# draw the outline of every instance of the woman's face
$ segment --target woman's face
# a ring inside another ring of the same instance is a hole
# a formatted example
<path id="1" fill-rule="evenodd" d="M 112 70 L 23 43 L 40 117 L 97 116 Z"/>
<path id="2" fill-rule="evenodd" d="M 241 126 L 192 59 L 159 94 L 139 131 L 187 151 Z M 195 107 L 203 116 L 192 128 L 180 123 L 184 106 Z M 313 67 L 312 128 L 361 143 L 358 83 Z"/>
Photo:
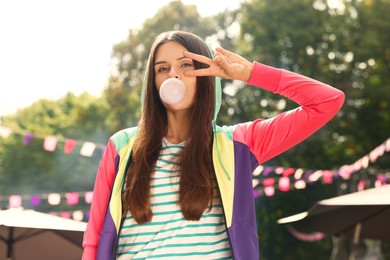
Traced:
<path id="1" fill-rule="evenodd" d="M 163 104 L 168 110 L 175 111 L 190 109 L 194 104 L 196 89 L 196 77 L 186 77 L 183 72 L 195 69 L 193 60 L 184 56 L 183 52 L 188 50 L 178 43 L 173 41 L 162 44 L 157 50 L 155 56 L 155 62 L 154 66 L 155 74 L 155 82 L 158 92 L 161 85 L 166 79 L 173 78 L 178 78 L 183 82 L 187 89 L 185 97 L 183 101 L 175 105 Z"/>

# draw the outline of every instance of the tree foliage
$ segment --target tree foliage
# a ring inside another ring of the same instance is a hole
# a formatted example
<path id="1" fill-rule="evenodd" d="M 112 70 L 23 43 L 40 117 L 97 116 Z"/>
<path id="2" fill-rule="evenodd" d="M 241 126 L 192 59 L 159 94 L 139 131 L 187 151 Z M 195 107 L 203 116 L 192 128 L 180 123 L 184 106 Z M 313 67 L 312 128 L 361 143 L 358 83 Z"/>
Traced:
<path id="1" fill-rule="evenodd" d="M 236 52 L 251 60 L 256 60 L 269 65 L 290 70 L 320 80 L 344 91 L 346 95 L 346 101 L 340 113 L 323 128 L 301 144 L 267 163 L 276 166 L 316 169 L 336 169 L 342 165 L 354 162 L 388 138 L 390 126 L 390 72 L 389 22 L 390 4 L 389 0 L 360 0 L 340 1 L 338 7 L 332 7 L 324 0 L 252 0 L 243 2 L 239 10 L 225 11 L 211 17 L 200 17 L 194 5 L 186 5 L 179 1 L 173 1 L 162 8 L 139 28 L 130 30 L 127 38 L 113 47 L 112 60 L 114 67 L 106 88 L 99 98 L 84 94 L 77 96 L 70 93 L 58 101 L 41 100 L 13 115 L 1 118 L 1 124 L 11 128 L 18 133 L 6 139 L 0 138 L 0 195 L 92 190 L 97 168 L 101 155 L 97 152 L 90 158 L 81 157 L 76 151 L 65 156 L 61 146 L 53 153 L 43 151 L 43 137 L 50 135 L 104 144 L 110 135 L 123 128 L 136 125 L 140 115 L 140 94 L 150 47 L 156 35 L 166 30 L 184 30 L 196 33 L 205 39 L 212 48 L 219 45 Z M 263 196 L 256 200 L 259 240 L 262 259 L 322 259 L 328 259 L 332 245 L 330 239 L 309 243 L 297 240 L 282 226 L 276 224 L 277 219 L 306 210 L 317 201 L 337 195 L 341 182 L 332 185 L 314 184 L 303 190 L 296 190 L 286 193 L 278 192 L 272 197 Z M 231 124 L 252 120 L 259 117 L 268 118 L 298 105 L 277 95 L 233 81 L 223 80 L 223 102 L 218 120 L 218 124 Z M 390 169 L 388 155 L 376 162 L 370 171 L 375 173 L 377 169 Z M 23 133 L 34 133 L 35 137 L 27 147 L 22 144 Z"/>
<path id="2" fill-rule="evenodd" d="M 81 158 L 76 149 L 67 156 L 63 151 L 63 142 L 59 143 L 58 147 L 54 153 L 43 151 L 43 141 L 46 136 L 53 135 L 63 141 L 66 137 L 78 140 L 105 143 L 109 135 L 106 129 L 105 120 L 108 109 L 106 102 L 85 93 L 78 97 L 70 93 L 58 101 L 41 100 L 36 102 L 29 107 L 19 111 L 14 115 L 2 118 L 2 123 L 13 130 L 14 134 L 6 139 L 0 139 L 1 152 L 0 157 L 0 186 L 1 194 L 25 194 L 41 192 L 82 191 L 91 189 L 101 154 L 96 154 L 91 158 Z M 27 146 L 23 145 L 23 138 L 26 133 L 34 133 L 34 138 Z M 77 148 L 80 149 L 81 142 Z"/>

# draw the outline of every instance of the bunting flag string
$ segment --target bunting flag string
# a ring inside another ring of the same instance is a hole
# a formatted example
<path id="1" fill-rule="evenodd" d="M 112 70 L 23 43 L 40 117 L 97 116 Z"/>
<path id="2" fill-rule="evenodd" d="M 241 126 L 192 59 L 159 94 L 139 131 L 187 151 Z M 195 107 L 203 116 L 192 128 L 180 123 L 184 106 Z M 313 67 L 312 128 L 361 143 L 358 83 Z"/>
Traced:
<path id="1" fill-rule="evenodd" d="M 79 205 L 81 202 L 87 204 L 91 204 L 93 197 L 93 191 L 86 191 L 82 192 L 72 192 L 58 193 L 56 192 L 40 194 L 27 194 L 21 195 L 17 194 L 7 195 L 0 195 L 0 205 L 7 204 L 7 206 L 12 208 L 23 207 L 34 207 L 41 206 L 46 200 L 48 205 L 57 206 L 61 204 L 72 205 Z"/>
<path id="2" fill-rule="evenodd" d="M 253 194 L 255 198 L 263 195 L 272 197 L 277 189 L 283 192 L 287 192 L 293 189 L 305 189 L 308 184 L 321 181 L 325 184 L 330 184 L 336 179 L 340 178 L 347 180 L 351 178 L 352 174 L 357 172 L 363 169 L 367 169 L 371 163 L 375 163 L 379 157 L 390 151 L 390 137 L 386 141 L 352 164 L 342 166 L 335 170 L 319 170 L 296 168 L 289 168 L 260 165 L 253 173 Z M 93 191 L 87 192 L 77 192 L 55 193 L 32 195 L 18 195 L 0 196 L 0 205 L 4 202 L 8 203 L 8 207 L 22 207 L 29 200 L 29 206 L 35 207 L 41 205 L 45 199 L 49 205 L 60 205 L 64 200 L 67 205 L 76 205 L 80 202 L 80 198 L 84 198 L 86 204 L 90 204 L 93 196 Z M 0 125 L 0 138 L 7 138 L 13 133 L 23 135 L 23 144 L 27 145 L 35 138 L 39 138 L 44 139 L 44 149 L 52 152 L 56 150 L 58 142 L 64 142 L 64 153 L 67 154 L 73 151 L 77 144 L 81 143 L 80 155 L 91 157 L 96 149 L 105 149 L 105 145 L 91 142 L 76 140 L 67 138 L 63 139 L 55 136 L 37 137 L 32 133 L 21 133 Z M 389 184 L 390 172 L 382 170 L 375 174 L 375 187 Z M 367 184 L 365 179 L 361 178 L 356 186 L 358 190 L 365 189 Z"/>
<path id="3" fill-rule="evenodd" d="M 331 184 L 336 179 L 340 178 L 347 180 L 351 178 L 352 174 L 369 167 L 370 163 L 375 163 L 378 158 L 390 151 L 390 137 L 387 140 L 367 154 L 353 163 L 348 165 L 343 165 L 339 168 L 334 170 L 318 170 L 297 168 L 285 168 L 280 166 L 276 167 L 260 165 L 253 173 L 253 180 L 254 196 L 257 197 L 263 194 L 267 196 L 274 196 L 276 188 L 283 192 L 288 192 L 291 188 L 300 189 L 305 189 L 308 184 L 321 181 L 325 184 Z M 384 170 L 375 174 L 376 179 L 374 185 L 376 187 L 389 184 L 390 178 L 390 172 Z M 366 188 L 366 181 L 363 177 L 358 184 L 357 189 L 361 190 Z"/>
<path id="4" fill-rule="evenodd" d="M 45 151 L 52 152 L 56 151 L 58 147 L 58 143 L 60 142 L 64 144 L 64 153 L 67 154 L 71 153 L 76 147 L 77 145 L 81 146 L 79 154 L 86 157 L 92 157 L 96 149 L 101 149 L 103 153 L 107 145 L 97 143 L 60 137 L 51 135 L 45 136 L 38 136 L 32 133 L 27 132 L 19 131 L 0 125 L 0 137 L 6 139 L 12 134 L 17 134 L 22 136 L 23 140 L 22 142 L 24 146 L 28 146 L 33 139 L 43 139 L 43 148 Z"/>
<path id="5" fill-rule="evenodd" d="M 321 232 L 307 233 L 300 232 L 295 229 L 292 225 L 287 225 L 287 230 L 296 238 L 302 241 L 312 242 L 314 241 L 318 241 L 323 239 L 327 236 L 325 234 Z"/>
<path id="6" fill-rule="evenodd" d="M 71 219 L 78 221 L 88 221 L 90 213 L 90 211 L 75 210 L 73 211 L 55 211 L 47 212 L 52 215 L 57 216 L 64 218 Z"/>

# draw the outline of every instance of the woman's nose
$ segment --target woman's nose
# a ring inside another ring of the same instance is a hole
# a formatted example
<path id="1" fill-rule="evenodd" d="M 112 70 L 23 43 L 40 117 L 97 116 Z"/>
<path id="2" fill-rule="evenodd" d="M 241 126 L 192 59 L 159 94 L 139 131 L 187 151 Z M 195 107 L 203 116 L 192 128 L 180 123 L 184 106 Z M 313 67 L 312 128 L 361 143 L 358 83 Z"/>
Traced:
<path id="1" fill-rule="evenodd" d="M 177 72 L 174 68 L 171 68 L 168 75 L 170 79 L 171 78 L 179 78 L 179 74 Z"/>

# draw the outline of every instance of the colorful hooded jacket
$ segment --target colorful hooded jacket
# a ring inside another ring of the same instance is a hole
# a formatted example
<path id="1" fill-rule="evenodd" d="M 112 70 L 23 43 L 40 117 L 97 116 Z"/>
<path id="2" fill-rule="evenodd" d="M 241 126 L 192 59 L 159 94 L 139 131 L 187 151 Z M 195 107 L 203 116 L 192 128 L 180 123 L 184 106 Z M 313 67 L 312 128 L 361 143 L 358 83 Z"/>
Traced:
<path id="1" fill-rule="evenodd" d="M 239 260 L 259 259 L 258 241 L 252 183 L 252 173 L 257 166 L 276 156 L 302 141 L 316 131 L 332 118 L 340 109 L 344 101 L 344 95 L 341 91 L 320 82 L 292 72 L 271 67 L 255 62 L 251 77 L 247 83 L 282 95 L 301 105 L 297 108 L 280 114 L 270 119 L 258 119 L 254 121 L 230 126 L 217 127 L 215 122 L 221 101 L 220 79 L 216 77 L 216 97 L 214 119 L 213 162 L 226 222 L 226 228 L 234 259 Z M 134 141 L 137 134 L 137 128 L 129 128 L 118 132 L 111 137 L 99 166 L 96 178 L 93 201 L 91 206 L 90 217 L 84 236 L 83 247 L 83 260 L 90 260 L 94 259 L 105 260 L 115 259 L 116 245 L 120 230 L 122 211 L 122 190 L 127 162 L 131 153 Z"/>

